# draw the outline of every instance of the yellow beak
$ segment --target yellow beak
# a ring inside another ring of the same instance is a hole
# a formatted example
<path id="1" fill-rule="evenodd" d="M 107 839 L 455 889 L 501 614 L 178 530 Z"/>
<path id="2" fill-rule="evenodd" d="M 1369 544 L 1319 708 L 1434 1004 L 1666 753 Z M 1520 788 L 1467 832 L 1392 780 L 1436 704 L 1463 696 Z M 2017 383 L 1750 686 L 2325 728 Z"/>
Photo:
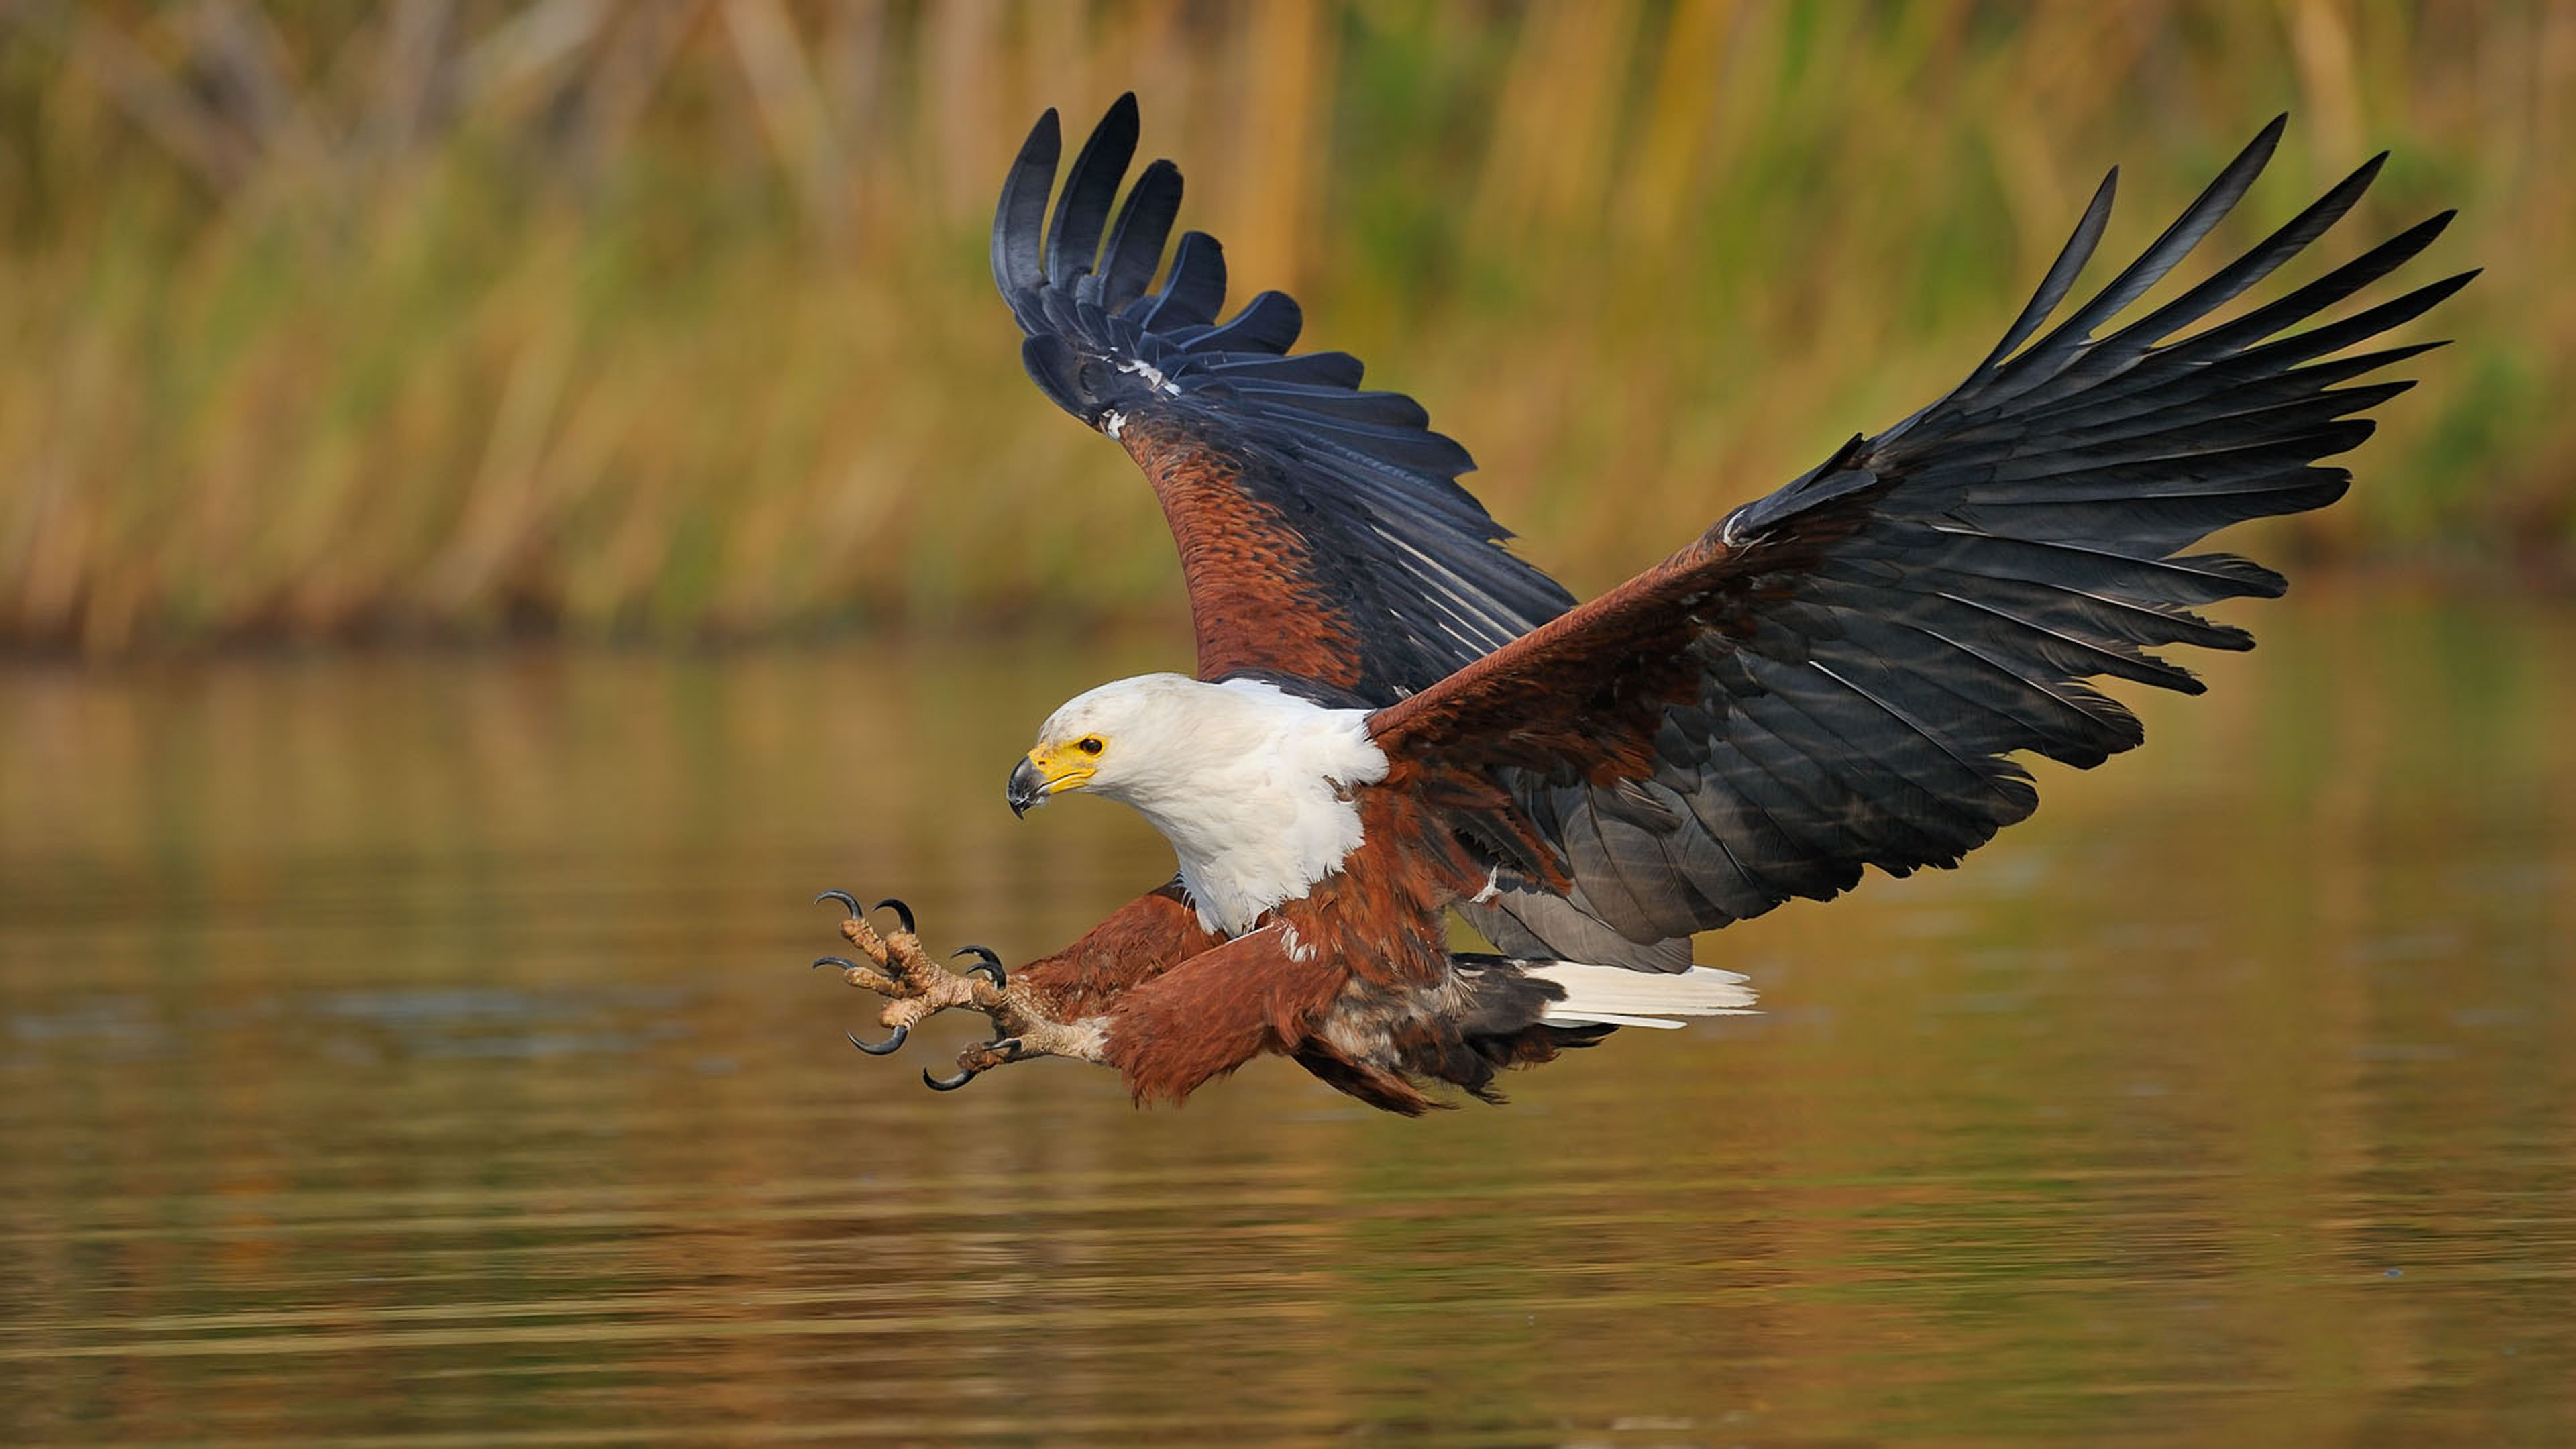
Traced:
<path id="1" fill-rule="evenodd" d="M 1023 816 L 1053 794 L 1082 787 L 1096 773 L 1087 758 L 1065 748 L 1043 747 L 1031 751 L 1012 771 L 1005 796 L 1016 817 Z"/>

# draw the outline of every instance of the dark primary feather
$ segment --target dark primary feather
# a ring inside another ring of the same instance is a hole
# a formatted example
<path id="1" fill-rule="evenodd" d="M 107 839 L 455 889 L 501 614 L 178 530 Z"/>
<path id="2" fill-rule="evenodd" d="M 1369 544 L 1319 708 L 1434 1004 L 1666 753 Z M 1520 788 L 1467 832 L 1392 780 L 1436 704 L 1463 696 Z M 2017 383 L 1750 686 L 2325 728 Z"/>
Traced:
<path id="1" fill-rule="evenodd" d="M 1112 106 L 1084 144 L 1065 179 L 1049 229 L 1045 251 L 1047 285 L 1054 290 L 1069 290 L 1092 270 L 1121 180 L 1134 153 L 1139 133 L 1137 109 L 1130 94 Z"/>
<path id="2" fill-rule="evenodd" d="M 1176 220 L 1183 191 L 1181 174 L 1170 161 L 1158 160 L 1150 164 L 1123 204 L 1102 265 L 1097 304 L 1112 311 L 1126 307 L 1144 293 L 1160 264 L 1162 251 Z"/>
<path id="3" fill-rule="evenodd" d="M 1952 863 L 2036 806 L 2021 750 L 2085 768 L 2141 742 L 2136 719 L 2091 683 L 2105 675 L 2195 693 L 2199 681 L 2155 651 L 2172 644 L 2243 650 L 2251 638 L 2192 612 L 2216 600 L 2281 593 L 2280 576 L 2232 555 L 2183 552 L 2227 524 L 2324 506 L 2345 492 L 2350 475 L 2317 461 L 2352 449 L 2373 429 L 2364 413 L 2412 384 L 2345 385 L 2438 343 L 2335 356 L 2424 312 L 2474 275 L 2452 276 L 2341 318 L 2289 333 L 2414 257 L 2443 229 L 2445 212 L 2233 321 L 2208 321 L 2346 214 L 2380 167 L 2376 157 L 2241 257 L 2128 326 L 2095 335 L 2170 272 L 2244 194 L 2279 139 L 2277 120 L 2129 267 L 2045 334 L 2104 232 L 2113 188 L 2108 180 L 2002 343 L 1950 394 L 1880 435 L 1855 438 L 1809 474 L 1740 509 L 1665 563 L 1372 720 L 1406 782 L 1465 772 L 1501 789 L 1500 806 L 1449 786 L 1461 832 L 1490 839 L 1513 818 L 1557 869 L 1557 888 L 1626 938 L 1658 941 L 1758 914 L 1792 897 L 1830 898 L 1872 865 L 1893 874 Z"/>
<path id="4" fill-rule="evenodd" d="M 1429 428 L 1425 410 L 1403 394 L 1360 391 L 1362 364 L 1343 352 L 1289 355 L 1304 321 L 1294 300 L 1266 291 L 1221 321 L 1227 282 L 1221 247 L 1204 233 L 1183 234 L 1159 290 L 1151 284 L 1180 207 L 1182 176 L 1168 161 L 1154 161 L 1113 211 L 1139 132 L 1133 95 L 1115 102 L 1076 157 L 1050 207 L 1061 143 L 1054 111 L 1039 120 L 1008 172 L 996 211 L 991 257 L 996 283 L 1025 334 L 1024 362 L 1042 391 L 1087 425 L 1115 432 L 1153 478 L 1182 545 L 1206 676 L 1252 669 L 1350 692 L 1372 704 L 1386 704 L 1433 683 L 1566 609 L 1573 601 L 1553 580 L 1502 547 L 1509 535 L 1456 480 L 1474 465 L 1465 449 Z M 1264 628 L 1257 613 L 1299 613 L 1295 628 Z M 1276 577 L 1247 576 L 1244 554 L 1255 552 Z M 1191 546 L 1219 534 L 1227 548 Z"/>

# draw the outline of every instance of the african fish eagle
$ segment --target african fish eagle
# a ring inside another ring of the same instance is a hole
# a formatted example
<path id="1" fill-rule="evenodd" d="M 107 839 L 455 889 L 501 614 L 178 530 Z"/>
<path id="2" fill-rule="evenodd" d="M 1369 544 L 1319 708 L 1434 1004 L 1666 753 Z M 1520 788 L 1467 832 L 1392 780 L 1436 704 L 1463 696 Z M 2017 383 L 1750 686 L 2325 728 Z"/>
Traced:
<path id="1" fill-rule="evenodd" d="M 1542 1062 L 1622 1028 L 1748 1008 L 1741 976 L 1692 963 L 1692 934 L 1854 886 L 1863 871 L 1947 867 L 2036 806 L 2020 750 L 2086 769 L 2142 741 L 2137 719 L 2090 683 L 2103 675 L 2194 694 L 2203 686 L 2157 647 L 2250 648 L 2248 634 L 2192 612 L 2218 599 L 2281 594 L 2282 577 L 2237 556 L 2183 551 L 2225 524 L 2323 507 L 2346 492 L 2349 473 L 2319 464 L 2371 435 L 2368 411 L 2412 384 L 2360 380 L 2439 343 L 2352 349 L 2432 308 L 2472 272 L 2294 331 L 2424 250 L 2452 215 L 2435 215 L 2297 288 L 2222 322 L 2211 320 L 2352 209 L 2383 163 L 2376 156 L 2254 247 L 2143 317 L 2110 327 L 2220 223 L 2272 156 L 2285 120 L 2276 118 L 2136 261 L 2044 333 L 2106 229 L 2117 172 L 2105 179 L 2027 306 L 1957 388 L 1883 432 L 1853 438 L 1788 486 L 1736 509 L 1668 558 L 1586 605 L 1504 546 L 1510 536 L 1456 480 L 1472 460 L 1402 393 L 1361 390 L 1362 363 L 1344 352 L 1293 353 L 1301 309 L 1273 290 L 1220 321 L 1226 278 L 1218 243 L 1191 231 L 1162 266 L 1183 183 L 1172 162 L 1153 161 L 1112 211 L 1139 137 L 1132 94 L 1111 106 L 1050 203 L 1060 147 L 1056 113 L 1041 116 L 1006 176 L 991 241 L 992 272 L 1024 334 L 1024 365 L 1048 398 L 1125 448 L 1151 481 L 1176 539 L 1195 623 L 1197 670 L 1106 683 L 1051 714 L 1007 784 L 1015 813 L 1077 791 L 1126 802 L 1170 840 L 1179 870 L 1058 954 L 1008 973 L 989 950 L 962 976 L 928 958 L 908 910 L 882 935 L 847 894 L 845 980 L 888 997 L 889 1052 L 921 1018 L 955 1005 L 985 1012 L 996 1038 L 962 1053 L 945 1089 L 999 1064 L 1054 1054 L 1114 1066 L 1139 1101 L 1176 1100 L 1261 1053 L 1286 1054 L 1326 1083 L 1383 1109 L 1419 1114 L 1437 1081 L 1489 1100 L 1500 1068 Z M 1496 950 L 1450 950 L 1453 911 Z"/>

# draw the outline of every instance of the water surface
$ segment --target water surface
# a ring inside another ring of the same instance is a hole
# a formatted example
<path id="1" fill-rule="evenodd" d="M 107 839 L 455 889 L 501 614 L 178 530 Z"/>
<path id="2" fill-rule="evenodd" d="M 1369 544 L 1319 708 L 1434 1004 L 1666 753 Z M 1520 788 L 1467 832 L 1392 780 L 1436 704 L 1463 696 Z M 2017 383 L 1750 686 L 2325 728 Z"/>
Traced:
<path id="1" fill-rule="evenodd" d="M 1153 641 L 1081 657 L 1057 643 L 794 649 L 686 659 L 572 652 L 235 660 L 93 673 L 25 666 L 0 675 L 0 1431 L 7 1442 L 690 1443 L 849 1438 L 902 1442 L 1676 1444 L 2095 1442 L 2576 1443 L 2576 748 L 2576 615 L 2357 593 L 2247 611 L 2266 647 L 2209 664 L 2209 698 L 2145 701 L 2150 747 L 2087 775 L 2042 767 L 2043 810 L 1956 872 L 1889 882 L 1707 937 L 1701 956 L 1753 972 L 1769 1013 L 1668 1035 L 1634 1032 L 1512 1082 L 1513 1105 L 1395 1120 L 1265 1061 L 1175 1111 L 1135 1112 L 1105 1071 L 1039 1062 L 933 1097 L 914 1075 L 971 1033 L 962 1022 L 880 1062 L 841 1041 L 871 1006 L 804 962 L 835 943 L 823 886 L 910 897 L 934 943 L 1040 953 L 1169 870 L 1162 846 L 1115 807 L 1082 801 L 1014 822 L 1001 781 L 1048 707 L 1107 674 L 1176 662 Z"/>

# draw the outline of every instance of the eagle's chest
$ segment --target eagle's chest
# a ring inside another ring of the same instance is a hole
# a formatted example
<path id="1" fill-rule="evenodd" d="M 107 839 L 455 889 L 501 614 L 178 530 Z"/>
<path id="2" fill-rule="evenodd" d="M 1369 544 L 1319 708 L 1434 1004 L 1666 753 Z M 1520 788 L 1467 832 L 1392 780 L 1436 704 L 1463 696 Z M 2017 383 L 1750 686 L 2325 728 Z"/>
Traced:
<path id="1" fill-rule="evenodd" d="M 1263 797 L 1240 797 L 1213 829 L 1203 820 L 1162 831 L 1175 847 L 1182 882 L 1206 927 L 1230 936 L 1241 936 L 1279 907 L 1306 899 L 1318 884 L 1339 874 L 1366 840 L 1358 808 L 1350 801 L 1322 788 Z"/>
<path id="2" fill-rule="evenodd" d="M 1237 683 L 1210 687 L 1200 725 L 1166 748 L 1149 780 L 1127 784 L 1123 795 L 1173 844 L 1183 882 L 1204 926 L 1230 936 L 1241 936 L 1281 905 L 1304 898 L 1318 883 L 1342 871 L 1367 840 L 1360 797 L 1387 773 L 1387 759 L 1368 736 L 1365 711 L 1325 708 L 1265 686 Z"/>

